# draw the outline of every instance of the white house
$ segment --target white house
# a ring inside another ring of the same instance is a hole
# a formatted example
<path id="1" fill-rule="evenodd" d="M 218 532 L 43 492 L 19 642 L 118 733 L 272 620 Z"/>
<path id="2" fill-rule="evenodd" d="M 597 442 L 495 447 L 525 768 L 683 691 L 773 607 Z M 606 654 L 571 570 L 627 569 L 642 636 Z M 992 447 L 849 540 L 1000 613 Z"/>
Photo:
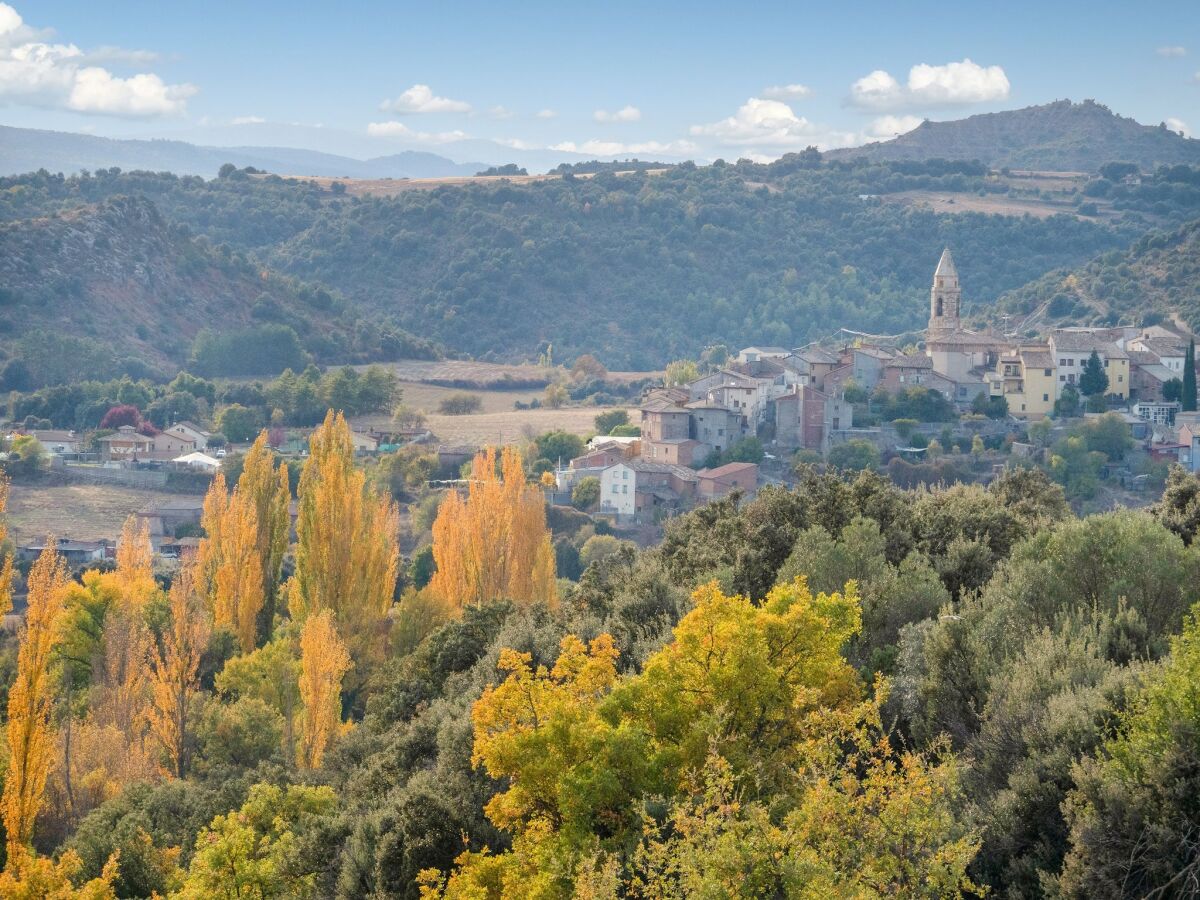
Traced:
<path id="1" fill-rule="evenodd" d="M 606 512 L 612 512 L 622 516 L 632 516 L 636 511 L 636 497 L 637 471 L 627 463 L 618 463 L 603 470 L 600 474 L 601 487 L 600 508 Z"/>

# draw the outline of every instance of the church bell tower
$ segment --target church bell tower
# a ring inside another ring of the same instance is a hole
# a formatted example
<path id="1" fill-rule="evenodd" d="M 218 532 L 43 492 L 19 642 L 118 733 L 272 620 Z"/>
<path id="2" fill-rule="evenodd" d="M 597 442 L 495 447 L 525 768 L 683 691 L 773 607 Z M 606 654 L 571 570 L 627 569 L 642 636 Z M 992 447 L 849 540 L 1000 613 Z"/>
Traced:
<path id="1" fill-rule="evenodd" d="M 931 292 L 931 304 L 928 331 L 931 336 L 951 333 L 961 329 L 960 318 L 961 292 L 957 273 L 950 250 L 946 247 L 942 254 L 934 274 Z"/>

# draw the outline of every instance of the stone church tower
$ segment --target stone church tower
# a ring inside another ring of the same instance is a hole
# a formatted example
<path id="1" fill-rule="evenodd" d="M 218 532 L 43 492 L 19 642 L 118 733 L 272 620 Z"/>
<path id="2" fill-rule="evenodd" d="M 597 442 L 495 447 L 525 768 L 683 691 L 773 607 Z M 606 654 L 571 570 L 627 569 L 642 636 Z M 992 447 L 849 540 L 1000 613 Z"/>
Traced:
<path id="1" fill-rule="evenodd" d="M 931 293 L 931 303 L 928 330 L 930 336 L 943 335 L 961 330 L 960 318 L 961 290 L 951 251 L 947 247 L 942 254 L 934 275 Z"/>

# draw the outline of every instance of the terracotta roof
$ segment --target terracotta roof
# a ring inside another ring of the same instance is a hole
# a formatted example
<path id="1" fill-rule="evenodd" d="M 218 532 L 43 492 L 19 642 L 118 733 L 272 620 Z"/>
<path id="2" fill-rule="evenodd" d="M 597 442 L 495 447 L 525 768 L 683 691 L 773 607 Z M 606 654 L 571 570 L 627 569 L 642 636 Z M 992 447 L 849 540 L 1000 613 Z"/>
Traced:
<path id="1" fill-rule="evenodd" d="M 812 364 L 836 364 L 840 361 L 836 355 L 820 347 L 811 347 L 805 349 L 797 350 L 794 354 L 796 357 Z"/>
<path id="2" fill-rule="evenodd" d="M 733 462 L 711 469 L 705 469 L 701 470 L 697 473 L 700 478 L 705 478 L 719 480 L 738 474 L 752 470 L 757 473 L 758 468 L 757 464 L 745 462 Z"/>
<path id="3" fill-rule="evenodd" d="M 1142 338 L 1137 341 L 1144 349 L 1160 357 L 1183 357 L 1186 353 L 1186 346 L 1178 342 L 1165 338 Z"/>
<path id="4" fill-rule="evenodd" d="M 959 330 L 943 334 L 932 334 L 928 336 L 926 342 L 927 346 L 932 347 L 939 345 L 952 346 L 972 346 L 989 347 L 993 346 L 998 342 L 996 337 L 963 330 Z"/>
<path id="5" fill-rule="evenodd" d="M 676 401 L 666 398 L 659 397 L 649 400 L 639 408 L 644 413 L 667 412 L 687 412 Z"/>
<path id="6" fill-rule="evenodd" d="M 1056 364 L 1053 356 L 1048 349 L 1046 350 L 1024 350 L 1020 351 L 1020 356 L 1022 360 L 1027 367 L 1038 368 L 1053 368 Z"/>
<path id="7" fill-rule="evenodd" d="M 896 357 L 888 362 L 888 368 L 923 369 L 932 369 L 932 360 L 929 356 L 922 354 L 910 354 Z"/>
<path id="8" fill-rule="evenodd" d="M 1094 351 L 1108 358 L 1127 359 L 1128 354 L 1110 342 L 1090 333 L 1055 330 L 1050 337 L 1051 346 L 1054 352 L 1088 352 Z"/>

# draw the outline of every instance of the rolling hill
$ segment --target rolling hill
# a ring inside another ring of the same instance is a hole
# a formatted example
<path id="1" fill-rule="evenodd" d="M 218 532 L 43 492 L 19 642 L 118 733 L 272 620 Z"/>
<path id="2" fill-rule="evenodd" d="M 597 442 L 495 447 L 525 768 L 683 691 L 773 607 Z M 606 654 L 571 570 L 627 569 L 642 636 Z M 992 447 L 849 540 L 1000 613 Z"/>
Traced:
<path id="1" fill-rule="evenodd" d="M 1043 328 L 1056 323 L 1083 324 L 1146 324 L 1178 316 L 1192 329 L 1200 332 L 1200 219 L 1170 231 L 1145 235 L 1126 250 L 1107 252 L 1080 266 L 1058 269 L 1000 297 L 997 307 L 1014 315 L 1029 316 L 1031 322 Z"/>
<path id="2" fill-rule="evenodd" d="M 216 338 L 241 336 L 258 342 L 265 355 L 273 342 L 300 367 L 309 359 L 327 362 L 358 362 L 364 358 L 428 352 L 428 348 L 360 315 L 353 306 L 332 292 L 275 275 L 234 252 L 214 249 L 163 218 L 155 205 L 144 199 L 118 196 L 60 214 L 0 225 L 0 345 L 4 356 L 21 361 L 21 377 L 33 384 L 130 374 L 172 373 L 188 361 L 198 336 L 207 331 Z M 386 348 L 379 345 L 385 333 L 403 346 Z M 242 367 L 248 375 L 256 369 L 253 355 Z M 368 342 L 355 333 L 370 322 Z"/>
<path id="3" fill-rule="evenodd" d="M 1008 111 L 976 115 L 960 120 L 941 122 L 925 121 L 914 130 L 890 140 L 831 152 L 826 156 L 836 159 L 867 159 L 875 161 L 924 160 L 933 158 L 978 160 L 995 168 L 1006 167 L 1038 170 L 1095 172 L 1107 162 L 1120 161 L 1135 163 L 1145 171 L 1161 165 L 1200 164 L 1200 140 L 1186 138 L 1162 125 L 1143 125 L 1089 99 L 1079 103 L 1063 100 L 1047 104 Z"/>

